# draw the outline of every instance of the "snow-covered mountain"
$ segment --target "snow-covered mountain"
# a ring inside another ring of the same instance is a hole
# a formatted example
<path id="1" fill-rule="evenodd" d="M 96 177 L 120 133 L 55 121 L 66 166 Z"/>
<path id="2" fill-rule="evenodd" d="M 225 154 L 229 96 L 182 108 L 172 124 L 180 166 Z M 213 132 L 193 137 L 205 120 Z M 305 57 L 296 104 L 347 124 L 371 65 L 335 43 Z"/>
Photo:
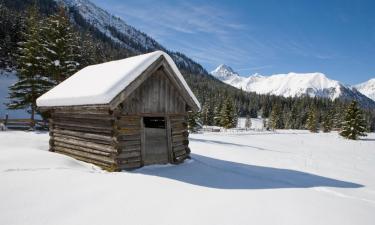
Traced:
<path id="1" fill-rule="evenodd" d="M 338 81 L 330 79 L 325 75 L 317 72 L 313 73 L 299 73 L 277 74 L 269 76 L 264 76 L 257 74 L 252 75 L 248 77 L 242 77 L 230 67 L 226 65 L 219 65 L 211 74 L 220 80 L 226 83 L 249 92 L 255 92 L 261 94 L 269 94 L 287 97 L 291 97 L 307 95 L 311 97 L 321 97 L 328 98 L 333 100 L 337 98 L 346 99 L 348 100 L 355 99 L 366 105 L 375 103 L 355 89 L 353 89 L 342 84 Z"/>
<path id="2" fill-rule="evenodd" d="M 357 85 L 355 85 L 352 87 L 356 89 L 360 92 L 369 98 L 370 98 L 375 101 L 375 78 L 373 78 L 365 82 L 361 83 Z"/>
<path id="3" fill-rule="evenodd" d="M 178 52 L 171 51 L 167 49 L 151 37 L 135 28 L 129 25 L 124 21 L 122 19 L 111 14 L 105 10 L 97 6 L 89 0 L 53 0 L 59 3 L 65 4 L 69 9 L 69 11 L 72 16 L 72 20 L 79 26 L 90 26 L 91 28 L 96 30 L 122 47 L 127 49 L 134 54 L 138 54 L 145 53 L 157 50 L 161 50 L 167 52 L 173 59 L 179 68 L 197 74 L 208 74 L 203 67 L 183 54 Z"/>

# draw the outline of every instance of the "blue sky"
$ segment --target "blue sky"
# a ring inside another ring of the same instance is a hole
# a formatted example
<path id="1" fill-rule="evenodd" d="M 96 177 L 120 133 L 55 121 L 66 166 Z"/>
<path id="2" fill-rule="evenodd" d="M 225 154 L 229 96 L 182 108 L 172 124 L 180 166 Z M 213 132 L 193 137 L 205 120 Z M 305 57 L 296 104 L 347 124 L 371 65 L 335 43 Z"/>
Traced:
<path id="1" fill-rule="evenodd" d="M 209 71 L 213 70 L 216 66 L 223 63 L 229 65 L 236 71 L 245 76 L 256 73 L 267 75 L 278 73 L 297 72 L 323 72 L 329 77 L 340 81 L 346 84 L 356 84 L 375 77 L 375 1 L 353 0 L 349 1 L 341 0 L 333 1 L 313 0 L 275 1 L 268 0 L 260 1 L 226 1 L 222 0 L 210 1 L 194 0 L 190 1 L 162 0 L 157 1 L 147 0 L 92 0 L 97 5 L 122 18 L 129 24 L 148 34 L 169 49 L 179 51 L 184 53 L 201 64 Z"/>

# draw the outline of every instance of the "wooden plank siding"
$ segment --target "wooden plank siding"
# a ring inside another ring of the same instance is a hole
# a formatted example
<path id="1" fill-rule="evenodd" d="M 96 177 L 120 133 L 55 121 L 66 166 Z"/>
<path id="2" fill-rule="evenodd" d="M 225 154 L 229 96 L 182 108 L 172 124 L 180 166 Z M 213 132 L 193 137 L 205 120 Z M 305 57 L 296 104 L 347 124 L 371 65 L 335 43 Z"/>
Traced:
<path id="1" fill-rule="evenodd" d="M 118 152 L 118 144 L 117 137 L 113 134 L 115 118 L 109 110 L 103 110 L 93 111 L 90 109 L 85 108 L 79 109 L 79 108 L 64 110 L 62 108 L 51 112 L 50 127 L 50 151 L 61 153 L 83 161 L 95 164 L 105 169 L 112 171 L 118 170 L 118 164 L 117 160 Z"/>
<path id="2" fill-rule="evenodd" d="M 120 116 L 117 120 L 117 129 L 118 131 L 117 138 L 119 145 L 119 150 L 118 161 L 120 169 L 127 169 L 136 168 L 142 166 L 141 149 L 141 116 Z"/>
<path id="3" fill-rule="evenodd" d="M 189 156 L 190 151 L 188 147 L 189 142 L 188 139 L 189 134 L 188 131 L 187 125 L 186 116 L 170 116 L 171 135 L 172 145 L 173 159 L 175 163 L 179 163 L 181 162 Z"/>
<path id="4" fill-rule="evenodd" d="M 185 114 L 186 104 L 184 100 L 181 96 L 178 91 L 169 79 L 163 70 L 158 70 L 153 74 L 132 93 L 123 103 L 123 108 L 122 113 L 125 115 L 157 114 L 161 115 L 174 114 Z"/>

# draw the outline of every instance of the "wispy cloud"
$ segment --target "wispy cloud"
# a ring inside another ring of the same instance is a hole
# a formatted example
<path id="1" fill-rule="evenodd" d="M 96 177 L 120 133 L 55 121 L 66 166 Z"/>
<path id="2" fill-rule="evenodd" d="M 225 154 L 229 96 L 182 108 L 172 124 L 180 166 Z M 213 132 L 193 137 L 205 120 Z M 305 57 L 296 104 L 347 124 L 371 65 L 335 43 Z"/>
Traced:
<path id="1" fill-rule="evenodd" d="M 209 67 L 209 70 L 219 64 L 224 63 L 230 64 L 234 67 L 243 67 L 253 65 L 253 61 L 261 54 L 268 53 L 270 49 L 251 35 L 252 29 L 249 25 L 242 24 L 237 14 L 219 6 L 207 3 L 203 4 L 199 4 L 183 1 L 170 2 L 158 1 L 157 7 L 143 7 L 150 4 L 150 0 L 138 0 L 140 1 L 122 3 L 117 5 L 108 5 L 107 8 L 118 16 L 123 18 L 131 25 L 135 26 L 153 37 L 158 41 L 168 48 L 180 51 L 197 61 Z"/>

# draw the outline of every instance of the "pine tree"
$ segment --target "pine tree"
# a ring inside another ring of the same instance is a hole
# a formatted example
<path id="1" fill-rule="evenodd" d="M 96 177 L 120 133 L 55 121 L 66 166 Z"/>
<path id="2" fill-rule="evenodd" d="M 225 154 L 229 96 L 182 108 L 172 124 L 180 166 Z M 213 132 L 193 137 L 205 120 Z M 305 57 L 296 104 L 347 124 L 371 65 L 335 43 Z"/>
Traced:
<path id="1" fill-rule="evenodd" d="M 217 126 L 222 126 L 221 123 L 221 116 L 222 104 L 217 105 L 214 109 L 214 116 L 213 121 L 214 119 L 214 125 Z"/>
<path id="2" fill-rule="evenodd" d="M 45 69 L 50 75 L 52 80 L 57 84 L 61 82 L 76 72 L 80 67 L 80 63 L 79 63 L 82 59 L 80 52 L 81 50 L 79 46 L 79 34 L 74 31 L 67 16 L 64 8 L 60 6 L 58 13 L 52 15 L 47 18 L 44 24 L 42 33 L 44 40 L 43 44 L 46 57 L 45 62 Z"/>
<path id="3" fill-rule="evenodd" d="M 310 132 L 314 132 L 314 133 L 318 132 L 318 128 L 317 113 L 315 107 L 311 107 L 309 111 L 307 120 L 306 122 L 306 126 Z"/>
<path id="4" fill-rule="evenodd" d="M 324 115 L 322 124 L 323 130 L 323 132 L 330 132 L 332 130 L 334 121 L 333 118 L 333 112 L 334 111 L 330 110 Z"/>
<path id="5" fill-rule="evenodd" d="M 283 129 L 282 124 L 281 109 L 279 104 L 275 103 L 272 108 L 270 116 L 268 123 L 269 128 L 273 130 L 278 129 Z"/>
<path id="6" fill-rule="evenodd" d="M 250 129 L 252 125 L 251 119 L 249 115 L 247 115 L 246 118 L 245 123 L 245 127 L 246 129 Z"/>
<path id="7" fill-rule="evenodd" d="M 22 34 L 24 41 L 19 43 L 19 51 L 16 56 L 18 63 L 17 71 L 18 81 L 13 85 L 9 87 L 9 95 L 10 101 L 7 105 L 9 109 L 27 109 L 31 115 L 32 125 L 33 127 L 36 110 L 36 99 L 45 92 L 47 91 L 51 84 L 46 78 L 43 73 L 43 61 L 44 57 L 41 53 L 43 47 L 41 42 L 39 17 L 38 10 L 35 5 L 28 9 L 28 16 L 25 25 L 25 30 Z"/>
<path id="8" fill-rule="evenodd" d="M 195 132 L 200 128 L 202 127 L 202 122 L 200 118 L 200 113 L 198 112 L 192 112 L 188 114 L 188 128 L 190 132 Z"/>
<path id="9" fill-rule="evenodd" d="M 342 127 L 342 132 L 341 130 L 340 135 L 346 138 L 355 140 L 359 138 L 359 136 L 366 136 L 365 132 L 366 130 L 366 125 L 361 110 L 359 109 L 356 101 L 352 101 L 350 105 L 348 107 L 345 113 L 344 120 Z"/>
<path id="10" fill-rule="evenodd" d="M 233 103 L 229 98 L 227 98 L 222 107 L 220 115 L 220 125 L 227 129 L 229 128 L 233 128 L 235 125 L 235 117 L 234 119 L 235 112 L 234 108 Z"/>

